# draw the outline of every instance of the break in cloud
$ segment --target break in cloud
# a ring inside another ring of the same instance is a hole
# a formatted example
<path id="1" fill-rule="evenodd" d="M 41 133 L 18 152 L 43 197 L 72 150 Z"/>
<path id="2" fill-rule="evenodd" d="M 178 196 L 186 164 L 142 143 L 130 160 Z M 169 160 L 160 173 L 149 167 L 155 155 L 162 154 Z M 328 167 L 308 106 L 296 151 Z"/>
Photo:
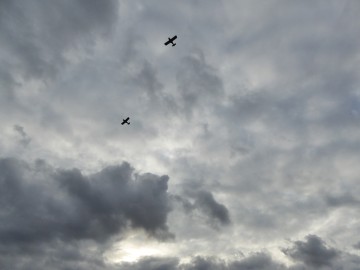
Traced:
<path id="1" fill-rule="evenodd" d="M 307 269 L 359 269 L 359 178 L 360 94 L 359 90 L 360 4 L 357 0 L 337 1 L 222 1 L 114 0 L 32 1 L 0 1 L 0 164 L 0 269 Z M 178 38 L 176 47 L 166 47 L 162 44 L 169 36 L 177 34 Z M 124 117 L 130 117 L 131 126 L 120 124 Z"/>

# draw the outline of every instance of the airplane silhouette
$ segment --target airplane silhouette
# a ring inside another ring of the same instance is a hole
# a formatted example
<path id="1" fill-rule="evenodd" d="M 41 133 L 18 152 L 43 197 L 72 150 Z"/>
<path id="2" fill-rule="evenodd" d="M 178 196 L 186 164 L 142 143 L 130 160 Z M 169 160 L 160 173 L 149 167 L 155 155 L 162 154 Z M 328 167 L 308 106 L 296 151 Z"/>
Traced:
<path id="1" fill-rule="evenodd" d="M 131 124 L 128 122 L 129 118 L 128 116 L 127 118 L 122 120 L 124 121 L 120 124 L 123 125 L 126 123 L 129 125 Z"/>
<path id="2" fill-rule="evenodd" d="M 175 35 L 174 37 L 170 38 L 168 38 L 168 41 L 163 44 L 167 46 L 169 43 L 171 43 L 173 47 L 174 45 L 175 47 L 176 43 L 174 43 L 174 40 L 178 37 Z"/>

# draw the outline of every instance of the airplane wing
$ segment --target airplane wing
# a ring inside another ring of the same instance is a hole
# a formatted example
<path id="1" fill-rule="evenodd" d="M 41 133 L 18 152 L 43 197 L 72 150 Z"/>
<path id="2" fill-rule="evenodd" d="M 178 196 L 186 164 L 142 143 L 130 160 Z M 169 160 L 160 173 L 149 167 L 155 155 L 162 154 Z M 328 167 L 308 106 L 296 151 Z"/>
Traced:
<path id="1" fill-rule="evenodd" d="M 164 45 L 168 45 L 170 42 L 170 40 L 168 40 L 168 41 L 164 43 Z"/>

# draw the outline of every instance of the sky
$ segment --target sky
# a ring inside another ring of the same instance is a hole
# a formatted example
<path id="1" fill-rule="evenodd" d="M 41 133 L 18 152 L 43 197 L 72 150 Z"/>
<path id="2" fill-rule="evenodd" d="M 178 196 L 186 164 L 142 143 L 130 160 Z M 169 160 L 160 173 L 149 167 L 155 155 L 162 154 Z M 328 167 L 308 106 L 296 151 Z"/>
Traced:
<path id="1" fill-rule="evenodd" d="M 118 270 L 243 270 L 248 269 L 271 270 L 360 269 L 360 184 L 360 49 L 360 1 L 306 0 L 302 1 L 268 0 L 187 0 L 183 1 L 167 0 L 0 0 L 0 268 L 6 270 Z M 177 34 L 176 46 L 165 46 L 164 41 Z M 122 120 L 128 117 L 131 125 L 121 125 Z"/>

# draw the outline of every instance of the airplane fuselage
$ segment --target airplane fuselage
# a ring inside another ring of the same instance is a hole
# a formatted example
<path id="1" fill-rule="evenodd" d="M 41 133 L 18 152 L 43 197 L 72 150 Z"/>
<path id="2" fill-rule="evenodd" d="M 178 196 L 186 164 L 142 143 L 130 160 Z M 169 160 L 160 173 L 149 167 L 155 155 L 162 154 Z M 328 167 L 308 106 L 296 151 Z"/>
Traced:
<path id="1" fill-rule="evenodd" d="M 129 117 L 125 119 L 123 119 L 123 123 L 122 121 L 121 125 L 124 125 L 125 123 L 129 125 L 131 124 L 127 121 L 129 121 Z"/>
<path id="2" fill-rule="evenodd" d="M 175 36 L 171 38 L 169 37 L 167 42 L 164 43 L 166 46 L 171 43 L 173 47 L 174 46 L 177 44 L 173 42 L 175 41 L 174 40 L 177 38 L 176 34 Z"/>

